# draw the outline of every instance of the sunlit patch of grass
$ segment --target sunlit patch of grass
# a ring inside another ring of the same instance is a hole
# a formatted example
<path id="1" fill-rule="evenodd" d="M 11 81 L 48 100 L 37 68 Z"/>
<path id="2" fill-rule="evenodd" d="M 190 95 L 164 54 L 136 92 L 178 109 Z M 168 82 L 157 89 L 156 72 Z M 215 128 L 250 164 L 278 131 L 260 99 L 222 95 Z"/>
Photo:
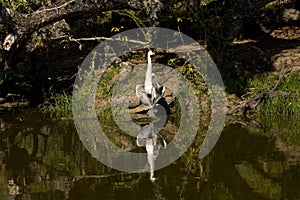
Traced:
<path id="1" fill-rule="evenodd" d="M 299 86 L 300 80 L 300 74 L 295 72 L 296 73 L 293 73 L 282 81 L 276 90 L 281 91 L 287 92 L 290 94 L 287 96 L 279 96 L 273 97 L 268 99 L 263 102 L 259 109 L 259 113 L 263 115 L 300 115 L 300 84 Z"/>
<path id="2" fill-rule="evenodd" d="M 274 97 L 270 99 L 265 100 L 265 101 L 261 106 L 259 110 L 260 114 L 267 115 L 300 115 L 300 98 L 298 97 L 285 97 L 277 96 L 279 97 Z"/>
<path id="3" fill-rule="evenodd" d="M 262 75 L 258 76 L 254 76 L 253 78 L 249 79 L 248 80 L 247 86 L 248 88 L 248 93 L 249 95 L 254 94 L 259 94 L 265 92 L 271 91 L 273 86 L 275 85 L 278 78 L 278 76 L 273 76 Z"/>
<path id="4" fill-rule="evenodd" d="M 300 85 L 299 87 L 300 79 L 300 73 L 294 72 L 282 79 L 279 85 L 275 89 L 275 91 L 280 91 L 288 93 L 288 96 L 278 96 L 272 97 L 265 99 L 257 109 L 257 113 L 261 115 L 300 115 Z M 256 96 L 263 93 L 270 92 L 278 82 L 279 77 L 278 75 L 270 76 L 265 75 L 261 75 L 248 80 L 248 92 L 244 96 L 245 98 L 252 97 Z"/>

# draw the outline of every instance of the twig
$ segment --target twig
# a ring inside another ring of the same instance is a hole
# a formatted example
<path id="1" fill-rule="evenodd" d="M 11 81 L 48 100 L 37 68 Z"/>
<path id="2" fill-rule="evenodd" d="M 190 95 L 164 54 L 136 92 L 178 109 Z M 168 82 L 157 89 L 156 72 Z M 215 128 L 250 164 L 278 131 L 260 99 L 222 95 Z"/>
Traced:
<path id="1" fill-rule="evenodd" d="M 252 98 L 243 104 L 235 108 L 229 112 L 227 113 L 230 115 L 236 114 L 237 113 L 241 111 L 243 111 L 243 115 L 246 116 L 247 111 L 254 109 L 261 103 L 264 99 L 273 97 L 278 96 L 286 96 L 291 95 L 287 92 L 281 91 L 272 91 L 264 93 L 258 95 L 253 98 Z"/>
<path id="2" fill-rule="evenodd" d="M 286 74 L 292 70 L 292 67 L 287 67 L 287 64 L 285 64 L 285 65 L 281 70 L 280 74 L 279 79 L 275 85 L 272 89 L 271 91 L 275 91 L 275 88 L 276 90 L 282 80 Z"/>
<path id="3" fill-rule="evenodd" d="M 74 39 L 76 38 L 71 38 L 68 40 L 73 41 L 79 43 L 79 41 L 90 41 L 103 40 L 116 41 L 120 41 L 134 43 L 138 44 L 147 45 L 150 43 L 148 42 L 144 42 L 136 40 L 129 40 L 121 38 L 114 38 L 116 39 L 105 37 L 93 37 L 91 38 L 82 38 Z"/>
<path id="4" fill-rule="evenodd" d="M 36 11 L 35 13 L 39 13 L 53 10 L 58 9 L 59 9 L 66 6 L 71 3 L 75 2 L 75 0 L 70 0 L 72 1 L 69 1 L 61 5 L 56 7 L 50 8 L 45 9 Z"/>

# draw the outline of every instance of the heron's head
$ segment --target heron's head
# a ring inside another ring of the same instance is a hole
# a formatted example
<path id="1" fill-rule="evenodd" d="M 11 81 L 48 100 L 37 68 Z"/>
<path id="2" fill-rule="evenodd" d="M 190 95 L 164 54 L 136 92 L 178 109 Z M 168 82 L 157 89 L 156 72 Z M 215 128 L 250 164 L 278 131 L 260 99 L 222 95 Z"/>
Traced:
<path id="1" fill-rule="evenodd" d="M 148 56 L 154 55 L 155 54 L 151 51 L 153 50 L 149 50 L 148 52 Z"/>

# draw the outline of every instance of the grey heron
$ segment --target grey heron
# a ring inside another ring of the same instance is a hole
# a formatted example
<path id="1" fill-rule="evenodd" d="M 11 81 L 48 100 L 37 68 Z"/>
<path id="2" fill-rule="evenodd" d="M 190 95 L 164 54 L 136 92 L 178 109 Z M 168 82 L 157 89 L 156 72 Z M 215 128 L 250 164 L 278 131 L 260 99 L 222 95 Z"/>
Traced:
<path id="1" fill-rule="evenodd" d="M 154 73 L 152 73 L 152 67 L 151 56 L 154 55 L 152 51 L 150 49 L 147 54 L 148 63 L 146 72 L 144 85 L 137 85 L 136 88 L 136 95 L 142 103 L 152 109 L 156 104 L 162 97 L 164 93 L 165 89 L 165 87 L 159 84 Z"/>

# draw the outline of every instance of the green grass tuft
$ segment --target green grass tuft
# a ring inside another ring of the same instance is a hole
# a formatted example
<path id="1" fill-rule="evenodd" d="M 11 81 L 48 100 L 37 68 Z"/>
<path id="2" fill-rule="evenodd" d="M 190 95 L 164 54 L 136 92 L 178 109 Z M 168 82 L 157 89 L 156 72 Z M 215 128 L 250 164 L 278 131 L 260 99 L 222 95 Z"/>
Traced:
<path id="1" fill-rule="evenodd" d="M 300 74 L 295 72 L 284 78 L 276 90 L 278 91 L 282 91 L 287 92 L 291 95 L 287 96 L 278 96 L 267 99 L 262 103 L 258 110 L 259 114 L 264 115 L 295 115 L 299 116 L 300 114 L 300 84 L 299 86 L 300 80 Z M 259 88 L 267 88 L 270 89 L 270 87 L 268 88 L 268 81 L 270 86 L 271 85 L 269 80 L 263 80 L 266 82 L 264 83 L 257 84 Z M 266 87 L 262 87 L 264 84 Z M 274 84 L 276 83 L 275 81 Z"/>
<path id="2" fill-rule="evenodd" d="M 63 91 L 63 92 L 59 94 L 55 94 L 51 92 L 50 93 L 50 97 L 49 99 L 50 103 L 46 105 L 43 106 L 42 109 L 45 112 L 47 112 L 53 115 L 53 114 L 57 116 L 57 117 L 66 118 L 70 118 L 72 114 L 72 96 Z"/>

